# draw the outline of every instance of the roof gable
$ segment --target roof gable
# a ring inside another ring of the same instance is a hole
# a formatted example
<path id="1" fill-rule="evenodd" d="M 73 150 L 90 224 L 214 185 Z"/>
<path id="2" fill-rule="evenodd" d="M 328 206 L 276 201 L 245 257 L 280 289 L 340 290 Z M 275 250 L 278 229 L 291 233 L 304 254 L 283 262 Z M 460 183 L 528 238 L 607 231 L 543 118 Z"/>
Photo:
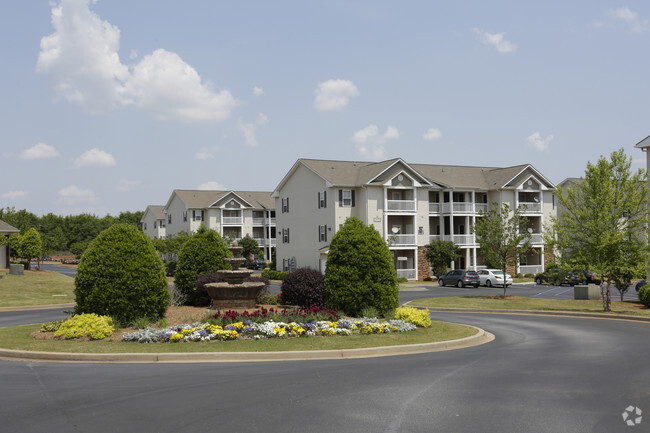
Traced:
<path id="1" fill-rule="evenodd" d="M 650 147 L 650 135 L 638 142 L 635 146 L 635 148 L 639 148 L 645 151 L 646 148 Z"/>

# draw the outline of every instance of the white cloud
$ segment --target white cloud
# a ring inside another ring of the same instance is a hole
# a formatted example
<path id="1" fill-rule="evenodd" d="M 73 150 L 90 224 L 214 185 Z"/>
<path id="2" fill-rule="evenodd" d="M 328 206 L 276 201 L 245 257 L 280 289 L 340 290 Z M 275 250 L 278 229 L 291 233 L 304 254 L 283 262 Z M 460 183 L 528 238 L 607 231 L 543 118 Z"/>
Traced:
<path id="1" fill-rule="evenodd" d="M 117 107 L 132 105 L 149 112 L 161 120 L 176 119 L 184 121 L 219 121 L 227 118 L 237 102 L 227 89 L 217 93 L 202 81 L 196 70 L 182 60 L 178 54 L 159 49 L 148 55 L 130 68 L 121 62 L 118 54 L 120 37 L 120 29 L 106 21 L 90 10 L 90 0 L 62 0 L 59 6 L 52 6 L 52 24 L 55 32 L 41 39 L 41 47 L 37 64 L 37 72 L 50 74 L 56 94 L 71 102 L 77 103 L 91 113 L 106 113 Z M 132 58 L 137 52 L 131 51 Z"/>
<path id="2" fill-rule="evenodd" d="M 494 47 L 498 52 L 503 53 L 512 53 L 516 51 L 517 47 L 513 42 L 507 41 L 504 37 L 505 33 L 497 33 L 493 34 L 486 32 L 481 29 L 477 28 L 471 29 L 477 34 L 477 38 L 487 45 Z"/>
<path id="3" fill-rule="evenodd" d="M 608 11 L 608 15 L 616 19 L 620 20 L 627 25 L 630 31 L 634 33 L 641 33 L 649 30 L 650 26 L 647 20 L 640 18 L 639 14 L 633 11 L 626 6 L 612 10 Z"/>
<path id="4" fill-rule="evenodd" d="M 20 198 L 26 197 L 28 194 L 28 192 L 20 190 L 16 191 L 10 191 L 3 194 L 2 197 L 6 199 L 13 200 Z"/>
<path id="5" fill-rule="evenodd" d="M 94 148 L 85 152 L 74 160 L 74 168 L 80 168 L 86 166 L 112 166 L 116 165 L 115 158 L 111 154 L 96 148 Z"/>
<path id="6" fill-rule="evenodd" d="M 253 90 L 253 94 L 257 96 L 260 96 L 264 94 L 264 90 L 262 88 L 258 87 L 254 87 Z"/>
<path id="7" fill-rule="evenodd" d="M 196 159 L 202 160 L 206 160 L 213 159 L 218 151 L 219 151 L 219 146 L 214 146 L 210 147 L 206 146 L 203 146 L 195 155 Z"/>
<path id="8" fill-rule="evenodd" d="M 257 129 L 258 127 L 269 123 L 268 117 L 264 113 L 259 113 L 257 119 L 253 122 L 244 122 L 241 117 L 238 121 L 237 128 L 241 131 L 244 136 L 245 143 L 247 146 L 254 147 L 258 145 L 257 134 Z"/>
<path id="9" fill-rule="evenodd" d="M 20 154 L 20 158 L 25 160 L 40 159 L 47 159 L 57 157 L 61 155 L 59 153 L 53 146 L 40 142 L 34 146 L 24 151 Z"/>
<path id="10" fill-rule="evenodd" d="M 375 160 L 381 160 L 386 158 L 385 147 L 382 145 L 389 141 L 399 139 L 399 132 L 397 128 L 393 126 L 388 126 L 386 130 L 383 134 L 379 134 L 379 128 L 375 125 L 369 125 L 369 126 L 354 133 L 352 140 L 356 144 L 356 148 L 359 155 L 366 159 Z"/>
<path id="11" fill-rule="evenodd" d="M 533 148 L 539 151 L 545 151 L 548 149 L 550 142 L 554 139 L 554 135 L 549 135 L 545 138 L 542 137 L 540 132 L 535 132 L 530 135 L 527 139 L 528 146 Z"/>
<path id="12" fill-rule="evenodd" d="M 359 91 L 355 85 L 349 80 L 336 79 L 319 83 L 317 89 L 313 92 L 316 94 L 314 105 L 317 110 L 324 111 L 338 111 L 344 109 L 349 103 L 350 99 L 359 95 Z"/>
<path id="13" fill-rule="evenodd" d="M 58 191 L 59 201 L 60 201 L 69 205 L 72 205 L 80 203 L 91 203 L 96 201 L 96 198 L 92 190 L 88 189 L 82 189 L 74 185 L 72 185 Z"/>
<path id="14" fill-rule="evenodd" d="M 435 128 L 429 128 L 423 135 L 424 140 L 433 141 L 440 139 L 442 136 L 442 134 L 440 130 Z"/>
<path id="15" fill-rule="evenodd" d="M 224 191 L 228 189 L 223 185 L 215 181 L 209 181 L 198 186 L 199 191 L 200 190 L 215 190 Z"/>
<path id="16" fill-rule="evenodd" d="M 120 179 L 116 189 L 119 191 L 123 192 L 127 192 L 134 191 L 141 183 L 142 182 L 138 180 L 134 180 Z"/>

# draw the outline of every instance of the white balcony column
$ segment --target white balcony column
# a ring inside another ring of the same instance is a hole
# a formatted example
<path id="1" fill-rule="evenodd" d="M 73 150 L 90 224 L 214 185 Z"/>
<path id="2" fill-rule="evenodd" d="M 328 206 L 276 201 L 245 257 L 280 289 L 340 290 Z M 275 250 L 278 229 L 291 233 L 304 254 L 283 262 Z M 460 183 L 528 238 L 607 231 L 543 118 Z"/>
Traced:
<path id="1" fill-rule="evenodd" d="M 472 248 L 473 266 L 473 270 L 476 271 L 477 269 L 477 248 L 475 247 L 473 248 Z"/>
<path id="2" fill-rule="evenodd" d="M 476 213 L 476 196 L 475 191 L 473 191 L 471 192 L 472 208 L 472 213 Z"/>

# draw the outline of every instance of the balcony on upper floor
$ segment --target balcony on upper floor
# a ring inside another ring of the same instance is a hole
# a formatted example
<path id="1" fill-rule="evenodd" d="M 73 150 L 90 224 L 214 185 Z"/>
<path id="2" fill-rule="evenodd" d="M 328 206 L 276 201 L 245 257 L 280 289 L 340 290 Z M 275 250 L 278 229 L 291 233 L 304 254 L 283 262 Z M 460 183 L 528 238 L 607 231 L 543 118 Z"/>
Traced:
<path id="1" fill-rule="evenodd" d="M 387 204 L 386 209 L 390 212 L 411 212 L 416 211 L 416 202 L 413 200 L 387 200 Z"/>
<path id="2" fill-rule="evenodd" d="M 456 234 L 454 235 L 444 235 L 442 240 L 449 241 L 453 241 L 456 245 L 461 246 L 472 246 L 476 244 L 475 239 L 475 234 Z"/>

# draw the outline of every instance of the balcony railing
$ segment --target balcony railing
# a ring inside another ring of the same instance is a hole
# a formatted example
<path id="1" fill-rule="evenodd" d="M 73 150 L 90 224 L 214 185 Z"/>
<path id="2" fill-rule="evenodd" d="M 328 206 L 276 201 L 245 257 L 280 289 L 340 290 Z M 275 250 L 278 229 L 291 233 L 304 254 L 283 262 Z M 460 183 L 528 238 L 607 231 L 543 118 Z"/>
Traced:
<path id="1" fill-rule="evenodd" d="M 264 225 L 266 221 L 266 219 L 262 217 L 260 218 L 253 218 L 253 222 L 252 220 L 253 225 Z"/>
<path id="2" fill-rule="evenodd" d="M 481 211 L 484 213 L 487 213 L 488 209 L 488 204 L 486 203 L 475 203 L 475 209 L 476 213 L 477 213 Z"/>
<path id="3" fill-rule="evenodd" d="M 453 204 L 453 213 L 475 213 L 474 206 L 474 202 L 455 202 L 451 203 L 447 202 L 443 204 L 443 208 L 442 206 L 443 213 L 451 213 L 452 206 Z"/>
<path id="4" fill-rule="evenodd" d="M 242 217 L 223 217 L 222 222 L 222 224 L 229 225 L 240 225 L 244 222 Z"/>
<path id="5" fill-rule="evenodd" d="M 440 203 L 429 202 L 429 213 L 433 213 L 437 214 L 440 213 Z"/>
<path id="6" fill-rule="evenodd" d="M 412 200 L 387 200 L 387 211 L 416 211 L 416 202 Z"/>
<path id="7" fill-rule="evenodd" d="M 391 246 L 414 245 L 416 244 L 416 234 L 398 234 L 396 235 L 392 235 L 387 238 L 387 240 Z"/>
<path id="8" fill-rule="evenodd" d="M 397 274 L 397 278 L 405 278 L 410 280 L 414 280 L 416 277 L 416 270 L 414 269 L 398 269 L 396 270 Z"/>
<path id="9" fill-rule="evenodd" d="M 468 245 L 474 245 L 475 243 L 475 236 L 472 234 L 464 234 L 462 235 L 446 235 L 444 236 L 444 240 L 448 241 L 452 241 L 457 245 L 461 246 Z"/>
<path id="10" fill-rule="evenodd" d="M 533 202 L 519 202 L 518 206 L 520 210 L 524 213 L 541 213 L 542 211 L 542 207 L 541 203 Z"/>
<path id="11" fill-rule="evenodd" d="M 429 238 L 429 242 L 441 240 L 442 238 L 442 236 L 440 235 L 430 235 Z"/>
<path id="12" fill-rule="evenodd" d="M 544 270 L 542 265 L 521 265 L 519 268 L 519 273 L 524 274 L 535 274 L 540 273 Z"/>

